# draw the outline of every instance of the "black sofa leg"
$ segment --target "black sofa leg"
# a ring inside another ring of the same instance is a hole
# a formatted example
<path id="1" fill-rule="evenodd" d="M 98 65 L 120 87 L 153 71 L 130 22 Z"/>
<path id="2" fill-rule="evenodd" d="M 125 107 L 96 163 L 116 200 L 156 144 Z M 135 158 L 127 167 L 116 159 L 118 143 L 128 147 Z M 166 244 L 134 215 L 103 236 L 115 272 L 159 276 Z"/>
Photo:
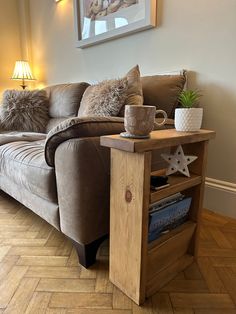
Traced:
<path id="1" fill-rule="evenodd" d="M 90 267 L 92 265 L 96 262 L 96 255 L 99 247 L 104 240 L 108 238 L 108 235 L 106 235 L 96 240 L 91 243 L 84 245 L 78 243 L 72 240 L 77 252 L 79 260 L 79 263 L 86 268 Z"/>

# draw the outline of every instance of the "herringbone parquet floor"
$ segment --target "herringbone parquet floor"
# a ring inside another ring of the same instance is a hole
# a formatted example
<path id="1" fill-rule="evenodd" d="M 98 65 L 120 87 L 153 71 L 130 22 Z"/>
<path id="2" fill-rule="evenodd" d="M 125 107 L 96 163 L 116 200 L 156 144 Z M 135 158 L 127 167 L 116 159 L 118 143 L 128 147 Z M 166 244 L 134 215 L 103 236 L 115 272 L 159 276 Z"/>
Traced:
<path id="1" fill-rule="evenodd" d="M 204 220 L 201 232 L 201 243 L 200 256 L 198 262 L 193 264 L 168 284 L 158 293 L 146 301 L 143 307 L 139 307 L 132 302 L 109 282 L 108 275 L 108 251 L 107 244 L 103 245 L 99 252 L 98 262 L 91 269 L 87 270 L 78 265 L 76 254 L 68 240 L 62 235 L 26 208 L 4 194 L 0 194 L 0 313 L 33 313 L 62 314 L 66 313 L 91 314 L 191 314 L 231 314 L 236 313 L 236 221 L 216 215 L 208 211 L 204 211 Z"/>

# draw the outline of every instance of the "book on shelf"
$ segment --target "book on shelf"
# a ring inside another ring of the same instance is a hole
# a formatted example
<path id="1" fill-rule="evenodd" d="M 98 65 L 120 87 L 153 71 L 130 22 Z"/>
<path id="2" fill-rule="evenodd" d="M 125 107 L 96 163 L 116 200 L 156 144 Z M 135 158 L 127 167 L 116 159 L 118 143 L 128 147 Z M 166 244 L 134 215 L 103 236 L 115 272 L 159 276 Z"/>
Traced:
<path id="1" fill-rule="evenodd" d="M 160 237 L 160 236 L 168 233 L 172 230 L 181 225 L 188 220 L 188 216 L 186 214 L 185 216 L 177 220 L 172 224 L 165 226 L 162 231 L 158 230 L 158 229 L 153 231 L 149 233 L 148 234 L 148 241 L 149 243 L 155 240 Z"/>
<path id="2" fill-rule="evenodd" d="M 162 199 L 152 204 L 149 209 L 149 213 L 151 213 L 161 209 L 167 206 L 175 203 L 183 199 L 184 197 L 184 195 L 179 192 Z"/>
<path id="3" fill-rule="evenodd" d="M 181 194 L 172 198 L 172 202 L 170 202 L 171 198 L 169 200 L 169 204 L 165 199 L 161 200 L 164 201 L 162 207 L 155 209 L 155 208 L 149 212 L 149 225 L 148 238 L 149 242 L 152 241 L 160 236 L 162 232 L 166 232 L 174 228 L 185 221 L 191 205 L 192 197 L 185 197 Z"/>
<path id="4" fill-rule="evenodd" d="M 151 190 L 157 191 L 170 186 L 170 185 L 168 182 L 167 184 L 159 186 L 152 186 L 151 184 Z"/>

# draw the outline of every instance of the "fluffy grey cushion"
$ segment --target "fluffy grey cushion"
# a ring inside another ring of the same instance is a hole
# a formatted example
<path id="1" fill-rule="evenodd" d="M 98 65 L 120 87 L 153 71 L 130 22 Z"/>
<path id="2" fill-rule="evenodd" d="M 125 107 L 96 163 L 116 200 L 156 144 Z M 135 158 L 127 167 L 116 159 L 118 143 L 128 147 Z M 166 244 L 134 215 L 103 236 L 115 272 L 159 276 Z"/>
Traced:
<path id="1" fill-rule="evenodd" d="M 49 104 L 47 96 L 46 91 L 42 90 L 24 91 L 12 90 L 8 90 L 4 92 L 3 97 L 2 106 L 0 106 L 0 129 L 9 130 L 19 131 L 44 132 L 49 119 L 48 110 Z"/>
<path id="2" fill-rule="evenodd" d="M 124 78 L 115 80 L 107 80 L 87 88 L 82 98 L 78 114 L 79 117 L 92 116 L 117 116 L 123 109 L 125 105 L 142 105 L 143 103 L 142 87 L 140 77 L 139 67 L 137 66 L 130 70 Z"/>
<path id="3" fill-rule="evenodd" d="M 87 116 L 117 116 L 121 108 L 125 104 L 127 85 L 127 80 L 121 79 L 117 80 L 110 80 L 104 81 L 93 86 L 89 86 L 83 97 L 79 111 L 78 117 Z"/>

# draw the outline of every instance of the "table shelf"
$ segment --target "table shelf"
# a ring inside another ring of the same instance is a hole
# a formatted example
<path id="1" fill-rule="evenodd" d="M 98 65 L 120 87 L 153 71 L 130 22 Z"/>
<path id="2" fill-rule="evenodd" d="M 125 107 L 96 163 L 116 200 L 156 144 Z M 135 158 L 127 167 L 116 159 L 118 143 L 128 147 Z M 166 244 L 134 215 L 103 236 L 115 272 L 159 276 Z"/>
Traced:
<path id="1" fill-rule="evenodd" d="M 185 177 L 182 175 L 173 175 L 169 176 L 168 180 L 169 186 L 165 188 L 155 191 L 151 190 L 150 195 L 150 205 L 162 199 L 178 192 L 181 192 L 187 189 L 195 186 L 201 184 L 202 180 L 202 176 L 190 173 L 190 177 Z M 152 175 L 162 175 L 166 172 L 163 170 L 158 170 L 160 171 L 155 171 L 150 174 Z"/>

